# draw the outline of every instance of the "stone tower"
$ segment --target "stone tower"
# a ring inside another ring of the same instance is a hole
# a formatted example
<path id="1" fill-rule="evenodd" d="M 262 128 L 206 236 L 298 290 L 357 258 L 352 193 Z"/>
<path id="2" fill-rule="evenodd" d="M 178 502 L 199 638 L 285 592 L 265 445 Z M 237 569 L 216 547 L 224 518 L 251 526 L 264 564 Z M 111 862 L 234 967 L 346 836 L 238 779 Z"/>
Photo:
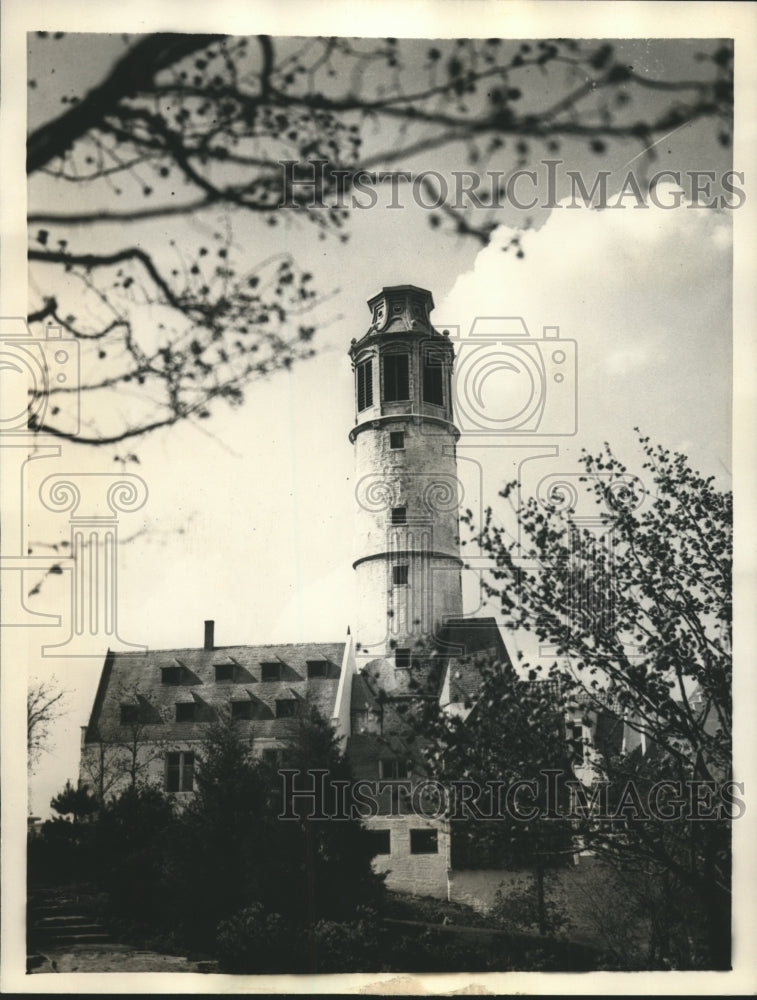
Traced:
<path id="1" fill-rule="evenodd" d="M 454 351 L 448 336 L 435 331 L 429 320 L 434 301 L 429 291 L 410 285 L 386 287 L 368 302 L 372 318 L 366 334 L 351 343 L 350 353 L 355 377 L 356 423 L 349 436 L 355 447 L 357 500 L 355 556 L 357 595 L 355 631 L 359 667 L 375 657 L 391 661 L 398 676 L 419 640 L 432 638 L 447 619 L 462 616 L 458 517 L 459 496 L 455 448 L 459 433 L 453 422 L 451 384 Z"/>

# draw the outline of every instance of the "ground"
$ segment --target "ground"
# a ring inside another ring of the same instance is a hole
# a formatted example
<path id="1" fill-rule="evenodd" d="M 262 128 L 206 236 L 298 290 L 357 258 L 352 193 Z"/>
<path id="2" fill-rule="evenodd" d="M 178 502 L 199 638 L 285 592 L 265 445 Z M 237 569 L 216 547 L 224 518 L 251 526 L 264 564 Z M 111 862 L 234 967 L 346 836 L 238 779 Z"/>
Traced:
<path id="1" fill-rule="evenodd" d="M 214 963 L 205 961 L 191 961 L 185 958 L 161 954 L 153 951 L 138 949 L 127 944 L 109 943 L 101 945 L 78 945 L 66 950 L 58 950 L 36 955 L 30 963 L 29 973 L 78 973 L 107 972 L 130 973 L 136 972 L 205 973 L 218 971 Z"/>

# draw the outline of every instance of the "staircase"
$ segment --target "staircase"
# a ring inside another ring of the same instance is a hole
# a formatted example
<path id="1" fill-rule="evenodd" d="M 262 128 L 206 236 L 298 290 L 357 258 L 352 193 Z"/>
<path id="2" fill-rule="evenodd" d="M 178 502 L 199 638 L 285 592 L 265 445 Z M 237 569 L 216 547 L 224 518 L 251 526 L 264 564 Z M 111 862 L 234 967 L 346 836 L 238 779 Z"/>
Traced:
<path id="1" fill-rule="evenodd" d="M 75 891 L 49 890 L 40 890 L 29 897 L 27 916 L 28 953 L 66 950 L 79 945 L 108 944 L 111 940 L 109 934 L 89 913 L 89 899 L 80 897 Z"/>

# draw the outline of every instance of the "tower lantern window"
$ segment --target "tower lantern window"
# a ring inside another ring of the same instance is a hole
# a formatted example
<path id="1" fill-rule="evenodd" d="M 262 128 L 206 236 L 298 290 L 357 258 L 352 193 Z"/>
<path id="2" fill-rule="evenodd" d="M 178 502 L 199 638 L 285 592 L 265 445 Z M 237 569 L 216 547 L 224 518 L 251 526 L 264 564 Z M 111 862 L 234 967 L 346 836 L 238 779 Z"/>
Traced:
<path id="1" fill-rule="evenodd" d="M 385 402 L 409 400 L 410 396 L 409 385 L 409 355 L 405 353 L 388 353 L 383 356 L 383 397 Z"/>
<path id="2" fill-rule="evenodd" d="M 444 357 L 439 351 L 428 350 L 423 353 L 423 401 L 428 403 L 443 406 L 443 385 Z"/>

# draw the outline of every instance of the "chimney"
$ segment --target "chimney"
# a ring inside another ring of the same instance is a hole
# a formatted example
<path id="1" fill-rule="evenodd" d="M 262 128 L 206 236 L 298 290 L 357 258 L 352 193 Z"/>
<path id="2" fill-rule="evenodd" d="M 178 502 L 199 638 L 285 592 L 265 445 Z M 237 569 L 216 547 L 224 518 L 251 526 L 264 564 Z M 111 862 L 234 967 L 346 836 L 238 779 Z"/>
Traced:
<path id="1" fill-rule="evenodd" d="M 214 620 L 205 620 L 204 625 L 204 650 L 212 650 L 214 647 Z"/>

